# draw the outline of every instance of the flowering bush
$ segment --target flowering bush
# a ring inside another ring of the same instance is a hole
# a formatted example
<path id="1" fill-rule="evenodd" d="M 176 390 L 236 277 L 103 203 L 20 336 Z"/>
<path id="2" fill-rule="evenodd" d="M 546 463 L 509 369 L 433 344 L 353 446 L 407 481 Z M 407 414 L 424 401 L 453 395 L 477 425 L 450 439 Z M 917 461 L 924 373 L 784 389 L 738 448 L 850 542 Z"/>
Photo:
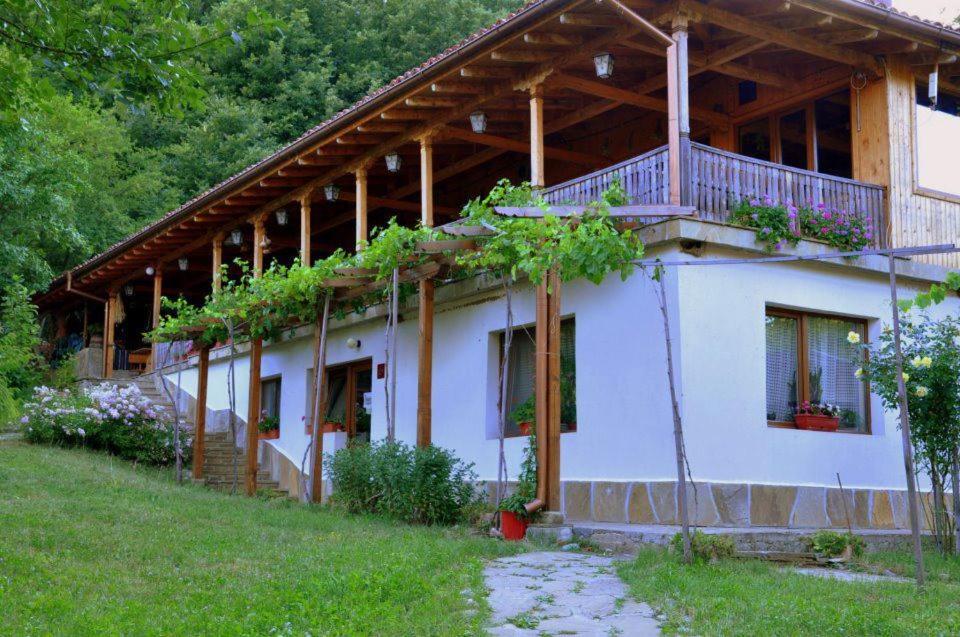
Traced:
<path id="1" fill-rule="evenodd" d="M 177 426 L 181 428 L 180 445 L 185 455 L 192 441 L 183 423 L 177 424 L 140 392 L 136 386 L 121 386 L 103 384 L 78 391 L 59 390 L 43 387 L 37 389 L 31 401 L 25 404 L 21 424 L 25 439 L 34 443 L 79 446 L 105 450 L 130 460 L 161 465 L 173 462 L 176 457 L 174 441 Z"/>
<path id="2" fill-rule="evenodd" d="M 830 208 L 823 204 L 810 204 L 798 207 L 791 202 L 777 202 L 767 196 L 742 201 L 731 213 L 733 222 L 756 230 L 757 241 L 765 244 L 768 251 L 781 250 L 787 245 L 795 245 L 802 237 L 820 240 L 843 250 L 860 250 L 870 245 L 874 236 L 870 219 L 852 212 Z"/>
<path id="3" fill-rule="evenodd" d="M 946 509 L 944 489 L 960 440 L 960 319 L 953 317 L 933 320 L 925 314 L 901 311 L 901 348 L 903 356 L 903 380 L 907 389 L 911 439 L 918 465 L 930 478 L 934 499 L 931 525 L 942 546 L 948 545 L 952 529 Z M 848 340 L 870 354 L 855 375 L 871 382 L 871 389 L 880 396 L 887 410 L 899 410 L 899 395 L 893 330 L 886 326 L 874 344 L 868 346 L 861 343 L 858 334 L 851 332 Z"/>

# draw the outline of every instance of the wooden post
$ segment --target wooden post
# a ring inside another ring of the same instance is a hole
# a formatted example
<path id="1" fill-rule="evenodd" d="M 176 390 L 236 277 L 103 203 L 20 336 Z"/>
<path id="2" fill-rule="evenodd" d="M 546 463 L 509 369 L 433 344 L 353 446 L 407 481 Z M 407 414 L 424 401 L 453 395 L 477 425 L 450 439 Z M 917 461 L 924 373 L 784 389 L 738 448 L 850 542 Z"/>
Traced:
<path id="1" fill-rule="evenodd" d="M 89 309 L 88 302 L 85 300 L 83 304 L 83 315 L 82 338 L 82 345 L 85 349 L 88 345 L 89 317 Z"/>
<path id="2" fill-rule="evenodd" d="M 330 307 L 330 294 L 325 297 L 323 314 L 319 326 L 319 342 L 315 352 L 314 402 L 312 406 L 310 419 L 313 423 L 312 440 L 311 483 L 311 502 L 318 504 L 322 502 L 322 487 L 323 483 L 322 474 L 323 437 L 322 428 L 323 416 L 326 412 L 327 394 L 326 361 L 326 349 Z"/>
<path id="3" fill-rule="evenodd" d="M 549 319 L 548 277 L 546 275 L 543 281 L 537 286 L 536 295 L 535 354 L 535 425 L 537 441 L 537 499 L 544 503 L 548 502 L 548 459 L 547 450 L 549 412 L 548 381 Z"/>
<path id="4" fill-rule="evenodd" d="M 356 180 L 356 195 L 355 199 L 356 213 L 356 251 L 362 250 L 364 244 L 367 239 L 367 216 L 368 211 L 367 190 L 367 179 L 368 175 L 366 166 L 357 169 L 355 174 Z"/>
<path id="5" fill-rule="evenodd" d="M 432 441 L 432 357 L 433 343 L 434 297 L 435 288 L 433 280 L 422 280 L 419 285 L 418 330 L 418 398 L 417 421 L 417 445 L 421 447 L 429 446 Z M 421 224 L 425 227 L 434 227 L 433 177 L 433 157 L 432 144 L 428 137 L 421 140 Z"/>
<path id="6" fill-rule="evenodd" d="M 197 480 L 203 480 L 205 453 L 205 427 L 210 346 L 204 344 L 200 349 L 198 359 L 198 383 L 196 401 L 195 430 L 194 434 L 192 479 Z"/>
<path id="7" fill-rule="evenodd" d="M 245 491 L 248 496 L 256 495 L 257 485 L 258 459 L 258 424 L 260 419 L 261 401 L 261 384 L 262 338 L 251 338 L 250 345 L 250 360 L 248 394 L 248 407 L 246 427 L 246 455 Z M 263 244 L 265 240 L 265 220 L 263 215 L 259 215 L 254 220 L 253 247 L 253 277 L 261 277 L 263 270 Z"/>
<path id="8" fill-rule="evenodd" d="M 300 200 L 300 256 L 301 264 L 306 267 L 311 267 L 311 207 L 312 191 L 308 191 Z"/>
<path id="9" fill-rule="evenodd" d="M 896 369 L 900 409 L 900 416 L 903 457 L 908 490 L 908 507 L 915 563 L 916 580 L 918 587 L 923 587 L 925 578 L 923 567 L 918 496 L 915 478 L 912 445 L 910 437 L 910 423 L 908 398 L 905 381 L 903 377 L 903 359 L 901 345 L 901 327 L 900 329 L 895 257 L 891 251 L 888 256 L 890 286 Z"/>
<path id="10" fill-rule="evenodd" d="M 692 153 L 690 137 L 689 74 L 688 55 L 688 17 L 681 14 L 674 17 L 672 24 L 672 37 L 675 43 L 676 50 L 677 80 L 677 108 L 679 144 L 679 175 L 680 179 L 679 192 L 681 205 L 692 205 Z"/>
<path id="11" fill-rule="evenodd" d="M 530 156 L 531 168 L 530 183 L 535 188 L 541 188 L 545 187 L 544 140 L 543 99 L 543 85 L 537 84 L 530 87 Z"/>
<path id="12" fill-rule="evenodd" d="M 112 377 L 113 367 L 114 345 L 114 323 L 115 317 L 114 313 L 117 291 L 109 291 L 107 300 L 104 305 L 103 348 L 103 363 L 102 374 L 104 379 L 108 379 Z"/>
<path id="13" fill-rule="evenodd" d="M 561 281 L 557 268 L 552 268 L 549 275 L 548 306 L 548 337 L 547 370 L 548 374 L 547 389 L 548 414 L 547 427 L 547 436 L 543 443 L 546 447 L 547 469 L 546 473 L 547 489 L 545 504 L 548 511 L 560 511 L 560 438 L 561 416 L 561 344 Z"/>
<path id="14" fill-rule="evenodd" d="M 153 293 L 152 306 L 151 325 L 155 330 L 159 325 L 160 319 L 162 292 L 162 271 L 159 265 L 156 265 L 153 279 Z M 162 362 L 158 360 L 158 349 L 159 343 L 153 341 L 151 345 L 151 369 L 156 370 L 160 368 Z"/>
<path id="15" fill-rule="evenodd" d="M 223 234 L 221 233 L 214 236 L 212 243 L 212 287 L 213 291 L 219 291 L 222 286 L 221 276 L 222 254 Z"/>

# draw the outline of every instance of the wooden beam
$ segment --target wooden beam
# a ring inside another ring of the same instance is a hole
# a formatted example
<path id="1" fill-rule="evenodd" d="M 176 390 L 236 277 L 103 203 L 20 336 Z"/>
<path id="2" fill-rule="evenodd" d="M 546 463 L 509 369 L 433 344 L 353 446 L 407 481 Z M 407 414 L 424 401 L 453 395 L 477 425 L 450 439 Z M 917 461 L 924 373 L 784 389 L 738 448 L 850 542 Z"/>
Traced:
<path id="1" fill-rule="evenodd" d="M 300 201 L 300 261 L 303 266 L 308 267 L 312 266 L 311 255 L 311 211 L 312 191 L 304 194 Z"/>
<path id="2" fill-rule="evenodd" d="M 450 80 L 446 80 L 442 82 L 431 84 L 431 91 L 437 93 L 468 94 L 483 94 L 488 88 L 481 83 Z"/>
<path id="3" fill-rule="evenodd" d="M 543 86 L 538 84 L 530 87 L 530 151 L 531 185 L 535 188 L 541 188 L 545 186 L 544 141 L 543 100 Z"/>
<path id="4" fill-rule="evenodd" d="M 873 56 L 852 49 L 848 49 L 793 32 L 774 27 L 713 6 L 709 6 L 693 0 L 679 0 L 681 9 L 689 12 L 704 20 L 730 30 L 771 42 L 818 57 L 863 69 L 875 77 L 883 76 L 882 68 Z"/>
<path id="5" fill-rule="evenodd" d="M 878 38 L 879 34 L 879 30 L 873 29 L 849 29 L 851 30 L 836 31 L 824 34 L 823 41 L 835 44 L 845 44 L 873 40 Z"/>
<path id="6" fill-rule="evenodd" d="M 367 197 L 368 177 L 367 168 L 364 166 L 359 168 L 355 172 L 356 195 L 355 204 L 355 221 L 356 229 L 355 238 L 356 250 L 359 252 L 366 243 L 367 239 L 368 204 Z"/>
<path id="7" fill-rule="evenodd" d="M 490 60 L 505 62 L 530 63 L 542 62 L 550 59 L 554 55 L 549 51 L 535 50 L 499 50 L 491 52 Z"/>
<path id="8" fill-rule="evenodd" d="M 461 140 L 503 149 L 509 151 L 524 153 L 530 153 L 530 144 L 521 141 L 489 134 L 475 133 L 469 130 L 449 126 L 442 129 L 442 134 L 446 137 L 450 137 Z M 603 165 L 604 159 L 580 152 L 544 146 L 543 150 L 545 157 L 592 167 L 597 167 Z"/>
<path id="9" fill-rule="evenodd" d="M 535 325 L 535 375 L 534 379 L 535 427 L 538 444 L 537 449 L 537 498 L 546 504 L 548 495 L 547 473 L 549 464 L 548 455 L 549 398 L 548 393 L 549 382 L 548 378 L 549 368 L 548 360 L 549 342 L 549 312 L 548 279 L 545 275 L 543 280 L 536 288 Z"/>
<path id="10" fill-rule="evenodd" d="M 198 381 L 196 399 L 196 409 L 193 446 L 192 477 L 195 481 L 204 479 L 205 447 L 205 430 L 210 347 L 206 345 L 201 345 L 198 357 Z"/>
<path id="11" fill-rule="evenodd" d="M 560 485 L 561 385 L 561 281 L 558 269 L 554 266 L 549 273 L 548 313 L 547 392 L 548 409 L 547 436 L 544 442 L 547 449 L 547 478 L 546 508 L 550 511 L 561 511 Z"/>
<path id="12" fill-rule="evenodd" d="M 432 279 L 425 279 L 419 282 L 418 333 L 418 391 L 417 414 L 417 446 L 422 447 L 429 446 L 432 442 L 432 368 L 434 305 L 434 283 Z"/>
<path id="13" fill-rule="evenodd" d="M 654 40 L 659 41 L 662 46 L 666 47 L 672 45 L 671 37 L 659 29 L 653 24 L 638 14 L 618 0 L 597 0 L 602 4 L 618 13 L 622 18 L 639 29 L 643 33 Z"/>
<path id="14" fill-rule="evenodd" d="M 615 27 L 622 23 L 620 19 L 614 16 L 582 13 L 562 13 L 559 19 L 560 24 L 568 26 L 591 27 Z"/>
<path id="15" fill-rule="evenodd" d="M 568 35 L 551 32 L 540 32 L 538 33 L 526 33 L 523 37 L 523 41 L 528 44 L 534 45 L 551 46 L 578 46 L 583 44 L 583 37 L 575 35 Z"/>

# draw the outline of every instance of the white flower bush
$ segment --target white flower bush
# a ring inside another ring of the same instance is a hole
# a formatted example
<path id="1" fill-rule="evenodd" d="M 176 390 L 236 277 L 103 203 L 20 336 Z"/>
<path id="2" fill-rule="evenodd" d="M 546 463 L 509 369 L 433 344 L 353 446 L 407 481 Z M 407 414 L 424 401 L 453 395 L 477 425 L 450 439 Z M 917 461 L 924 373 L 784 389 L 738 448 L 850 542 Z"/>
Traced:
<path id="1" fill-rule="evenodd" d="M 46 387 L 37 388 L 31 401 L 25 404 L 21 426 L 26 439 L 35 443 L 87 447 L 106 450 L 128 459 L 156 464 L 168 464 L 176 459 L 174 444 L 176 428 L 180 428 L 180 446 L 185 456 L 193 442 L 183 422 L 174 423 L 173 418 L 141 393 L 135 385 L 121 386 L 104 383 L 81 391 L 57 390 Z"/>

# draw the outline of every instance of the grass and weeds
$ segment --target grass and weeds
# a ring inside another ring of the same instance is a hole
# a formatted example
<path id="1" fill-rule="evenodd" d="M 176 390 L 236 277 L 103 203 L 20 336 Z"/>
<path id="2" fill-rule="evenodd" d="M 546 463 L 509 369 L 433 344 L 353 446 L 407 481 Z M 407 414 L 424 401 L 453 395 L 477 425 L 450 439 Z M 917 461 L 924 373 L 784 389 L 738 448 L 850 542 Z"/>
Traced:
<path id="1" fill-rule="evenodd" d="M 190 485 L 177 487 L 167 470 L 131 466 L 126 462 L 97 453 L 0 442 L 0 624 L 4 634 L 115 635 L 459 635 L 480 633 L 487 610 L 469 614 L 463 589 L 482 590 L 482 560 L 517 550 L 505 544 L 471 536 L 456 529 L 418 527 L 309 507 L 286 500 L 270 501 L 232 497 Z"/>
<path id="2" fill-rule="evenodd" d="M 929 556 L 930 583 L 922 594 L 910 583 L 841 582 L 792 573 L 781 566 L 756 560 L 720 560 L 714 563 L 684 566 L 675 555 L 656 549 L 645 549 L 632 561 L 623 563 L 619 571 L 635 598 L 650 604 L 662 614 L 664 634 L 731 635 L 891 635 L 960 635 L 960 559 Z M 896 553 L 866 555 L 868 563 L 907 575 L 913 574 L 908 555 Z"/>

